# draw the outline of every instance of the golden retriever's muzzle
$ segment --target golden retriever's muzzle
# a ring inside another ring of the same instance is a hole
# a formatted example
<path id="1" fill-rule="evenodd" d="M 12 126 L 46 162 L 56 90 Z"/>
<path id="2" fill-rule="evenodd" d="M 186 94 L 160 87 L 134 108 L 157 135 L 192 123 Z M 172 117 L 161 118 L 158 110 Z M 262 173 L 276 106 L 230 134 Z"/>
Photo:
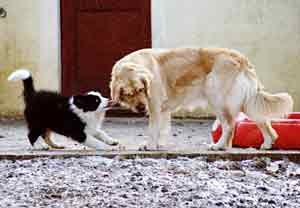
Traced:
<path id="1" fill-rule="evenodd" d="M 106 106 L 110 109 L 117 107 L 121 106 L 120 105 L 119 103 L 112 100 L 111 99 L 108 103 L 108 106 Z"/>
<path id="2" fill-rule="evenodd" d="M 146 113 L 146 108 L 145 104 L 141 103 L 138 103 L 135 108 L 137 108 L 135 109 L 139 112 L 137 113 Z"/>

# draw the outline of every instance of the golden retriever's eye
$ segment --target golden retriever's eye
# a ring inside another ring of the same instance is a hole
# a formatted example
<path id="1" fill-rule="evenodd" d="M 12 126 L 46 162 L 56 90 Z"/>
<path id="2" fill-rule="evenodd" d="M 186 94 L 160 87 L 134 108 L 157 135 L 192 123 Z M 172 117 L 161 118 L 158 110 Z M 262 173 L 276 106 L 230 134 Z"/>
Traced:
<path id="1" fill-rule="evenodd" d="M 124 101 L 125 100 L 124 95 L 125 94 L 121 95 L 120 94 L 119 99 L 120 101 Z"/>
<path id="2" fill-rule="evenodd" d="M 140 93 L 144 91 L 144 88 L 140 88 L 139 90 L 138 88 L 138 92 L 140 92 Z"/>

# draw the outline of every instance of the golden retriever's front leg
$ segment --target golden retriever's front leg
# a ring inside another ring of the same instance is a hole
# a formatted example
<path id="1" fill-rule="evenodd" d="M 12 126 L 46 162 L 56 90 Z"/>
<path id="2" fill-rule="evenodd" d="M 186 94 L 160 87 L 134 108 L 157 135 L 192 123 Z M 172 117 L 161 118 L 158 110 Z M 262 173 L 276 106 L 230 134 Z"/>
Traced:
<path id="1" fill-rule="evenodd" d="M 231 148 L 232 146 L 232 141 L 234 133 L 234 125 L 231 125 L 225 122 L 225 123 L 222 124 L 222 135 L 218 142 L 217 143 L 212 145 L 211 148 L 213 150 L 223 150 L 227 148 Z"/>
<path id="2" fill-rule="evenodd" d="M 160 115 L 160 121 L 159 132 L 158 149 L 161 150 L 167 150 L 168 146 L 170 148 L 171 143 L 170 143 L 171 141 L 169 140 L 171 128 L 171 115 L 170 111 L 164 111 L 166 112 L 162 112 L 158 115 Z"/>
<path id="3" fill-rule="evenodd" d="M 168 145 L 168 141 L 170 133 L 171 127 L 171 114 L 169 111 L 165 111 L 167 112 L 155 113 L 149 117 L 149 123 L 150 139 L 148 143 L 147 148 L 151 150 L 153 149 L 158 150 L 166 150 Z"/>
<path id="4" fill-rule="evenodd" d="M 220 122 L 222 126 L 222 133 L 221 137 L 217 143 L 212 145 L 211 148 L 213 150 L 223 150 L 227 148 L 231 148 L 232 146 L 232 141 L 234 134 L 234 129 L 235 125 L 234 116 L 233 116 L 227 112 L 221 112 L 223 113 L 219 114 L 218 119 Z"/>
<path id="5" fill-rule="evenodd" d="M 144 144 L 138 149 L 143 150 L 158 150 L 159 148 L 160 133 L 161 121 L 160 105 L 156 104 L 158 103 L 154 103 L 149 105 L 149 122 L 148 131 L 149 137 L 145 144 Z"/>
<path id="6" fill-rule="evenodd" d="M 159 148 L 159 142 L 158 142 L 160 139 L 160 114 L 155 112 L 149 115 L 149 139 L 146 145 L 145 149 L 150 150 L 158 150 Z"/>

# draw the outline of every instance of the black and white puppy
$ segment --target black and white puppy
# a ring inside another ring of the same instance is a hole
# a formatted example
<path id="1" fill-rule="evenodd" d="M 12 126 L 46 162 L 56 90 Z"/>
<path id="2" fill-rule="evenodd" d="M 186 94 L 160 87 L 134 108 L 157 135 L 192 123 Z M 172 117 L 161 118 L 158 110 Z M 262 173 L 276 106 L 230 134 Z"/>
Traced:
<path id="1" fill-rule="evenodd" d="M 92 91 L 86 94 L 67 97 L 51 91 L 36 91 L 34 87 L 33 80 L 30 72 L 26 69 L 21 69 L 12 73 L 8 78 L 9 81 L 14 80 L 23 80 L 24 89 L 23 94 L 25 105 L 24 115 L 26 120 L 29 132 L 28 137 L 32 147 L 41 135 L 47 144 L 54 148 L 63 148 L 50 141 L 50 132 L 52 131 L 70 138 L 86 146 L 98 149 L 103 149 L 103 143 L 110 145 L 116 145 L 119 143 L 109 136 L 100 128 L 105 115 L 105 111 L 109 108 L 109 99 L 102 97 L 100 93 Z"/>

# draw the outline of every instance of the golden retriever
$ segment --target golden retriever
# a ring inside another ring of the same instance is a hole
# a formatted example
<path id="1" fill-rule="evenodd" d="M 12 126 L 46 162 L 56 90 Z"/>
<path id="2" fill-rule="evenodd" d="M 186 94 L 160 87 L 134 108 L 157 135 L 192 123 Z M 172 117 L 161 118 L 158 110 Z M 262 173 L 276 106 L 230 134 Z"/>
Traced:
<path id="1" fill-rule="evenodd" d="M 147 112 L 149 116 L 150 139 L 145 147 L 150 150 L 164 148 L 169 135 L 170 127 L 171 112 L 179 108 L 186 108 L 205 107 L 208 103 L 212 106 L 219 121 L 221 122 L 223 133 L 219 141 L 210 147 L 214 150 L 224 149 L 232 146 L 232 139 L 234 131 L 235 119 L 239 112 L 243 112 L 255 121 L 264 136 L 264 142 L 260 149 L 270 149 L 277 137 L 277 133 L 272 127 L 269 120 L 275 117 L 284 115 L 291 111 L 293 106 L 293 101 L 290 95 L 286 93 L 271 94 L 265 91 L 258 79 L 254 67 L 245 56 L 235 50 L 220 48 L 176 48 L 174 49 L 144 49 L 136 51 L 124 57 L 115 63 L 113 67 L 110 86 L 112 99 L 120 104 L 129 108 L 135 112 Z"/>

